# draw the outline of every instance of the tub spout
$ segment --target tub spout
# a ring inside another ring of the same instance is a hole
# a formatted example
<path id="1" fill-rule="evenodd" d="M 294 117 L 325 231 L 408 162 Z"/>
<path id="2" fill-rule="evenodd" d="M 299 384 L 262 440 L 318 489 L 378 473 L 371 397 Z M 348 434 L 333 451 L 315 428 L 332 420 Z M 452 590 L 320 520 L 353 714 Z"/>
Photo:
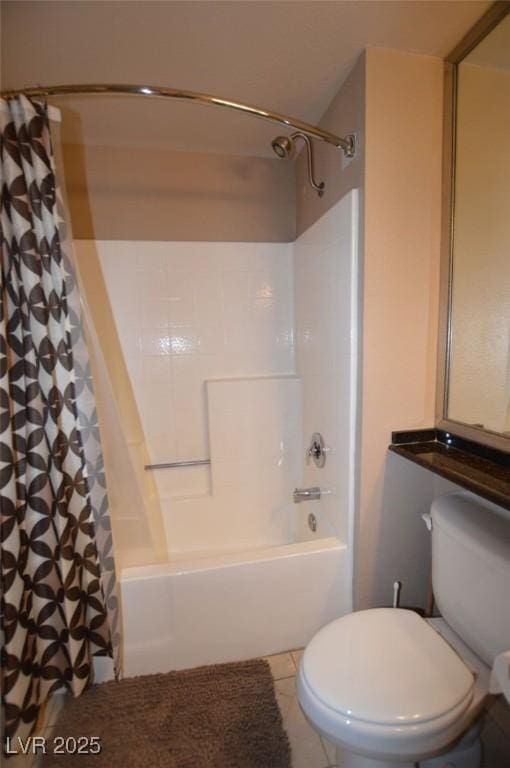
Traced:
<path id="1" fill-rule="evenodd" d="M 306 501 L 319 500 L 321 497 L 321 489 L 318 487 L 311 487 L 309 488 L 295 488 L 293 495 L 293 499 L 294 503 L 300 503 Z"/>

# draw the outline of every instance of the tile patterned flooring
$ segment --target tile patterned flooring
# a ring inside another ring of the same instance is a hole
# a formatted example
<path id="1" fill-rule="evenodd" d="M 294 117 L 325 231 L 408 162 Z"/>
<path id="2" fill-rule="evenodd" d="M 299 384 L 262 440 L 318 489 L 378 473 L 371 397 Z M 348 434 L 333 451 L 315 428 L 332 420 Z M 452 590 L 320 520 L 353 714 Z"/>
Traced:
<path id="1" fill-rule="evenodd" d="M 289 737 L 292 751 L 292 768 L 327 768 L 335 763 L 335 747 L 321 737 L 314 731 L 305 718 L 300 708 L 296 692 L 295 677 L 302 651 L 294 651 L 266 657 L 270 664 L 275 686 L 276 696 L 282 715 L 284 727 Z"/>
<path id="2" fill-rule="evenodd" d="M 294 651 L 268 657 L 275 683 L 276 697 L 281 710 L 285 728 L 290 740 L 292 751 L 292 768 L 342 768 L 341 763 L 335 763 L 335 746 L 318 735 L 308 723 L 300 709 L 295 686 L 295 679 L 301 651 Z M 491 702 L 486 714 L 482 735 L 484 751 L 484 768 L 510 768 L 510 708 L 501 696 Z"/>
<path id="3" fill-rule="evenodd" d="M 277 700 L 282 714 L 284 726 L 288 734 L 292 750 L 292 768 L 342 768 L 341 764 L 335 762 L 335 746 L 318 735 L 309 724 L 301 711 L 296 693 L 295 678 L 302 651 L 296 650 L 267 657 L 273 676 Z M 486 713 L 482 735 L 484 747 L 484 768 L 510 768 L 510 708 L 502 698 L 493 700 Z M 43 715 L 38 733 L 48 738 L 50 737 L 65 699 L 65 695 L 57 695 L 52 698 Z M 12 758 L 8 761 L 8 768 L 37 768 L 38 762 L 20 756 Z"/>

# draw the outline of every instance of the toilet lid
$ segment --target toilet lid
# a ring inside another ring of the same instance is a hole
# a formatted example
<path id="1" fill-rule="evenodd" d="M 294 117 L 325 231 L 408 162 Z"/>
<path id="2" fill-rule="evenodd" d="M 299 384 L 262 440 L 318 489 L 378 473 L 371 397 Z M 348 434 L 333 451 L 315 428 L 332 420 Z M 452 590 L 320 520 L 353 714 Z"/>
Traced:
<path id="1" fill-rule="evenodd" d="M 325 705 L 346 716 L 372 723 L 394 725 L 414 724 L 443 716 L 471 697 L 474 683 L 473 675 L 457 654 L 426 622 L 413 612 L 399 609 L 371 609 L 350 614 L 324 627 L 313 639 L 304 651 L 301 672 L 312 691 Z"/>

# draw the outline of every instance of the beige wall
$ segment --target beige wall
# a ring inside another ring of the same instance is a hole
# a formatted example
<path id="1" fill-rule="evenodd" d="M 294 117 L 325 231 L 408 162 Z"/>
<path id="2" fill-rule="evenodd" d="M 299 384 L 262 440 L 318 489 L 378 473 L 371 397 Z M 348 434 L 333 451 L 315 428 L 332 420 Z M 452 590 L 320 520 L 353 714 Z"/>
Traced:
<path id="1" fill-rule="evenodd" d="M 510 282 L 510 218 L 509 214 L 510 182 L 510 72 L 463 63 L 460 68 L 458 93 L 456 167 L 452 340 L 448 414 L 450 418 L 467 423 L 478 423 L 495 432 L 510 430 L 510 299 L 508 287 Z"/>
<path id="2" fill-rule="evenodd" d="M 409 493 L 409 506 L 400 510 L 400 518 L 387 525 L 387 516 L 395 516 L 395 507 L 389 504 L 389 491 L 397 472 L 403 488 L 405 475 L 411 471 L 405 462 L 390 462 L 387 447 L 392 429 L 430 426 L 434 424 L 440 249 L 442 115 L 443 66 L 442 60 L 373 48 L 366 55 L 365 232 L 363 315 L 361 474 L 356 562 L 356 598 L 358 605 L 381 604 L 387 599 L 391 580 L 399 574 L 408 572 L 409 598 L 418 599 L 427 585 L 413 580 L 424 566 L 429 546 L 428 536 L 417 513 L 428 500 L 417 484 L 415 497 Z"/>
<path id="3" fill-rule="evenodd" d="M 63 149 L 69 200 L 74 232 L 76 239 L 114 240 L 219 241 L 288 242 L 295 239 L 295 180 L 293 164 L 270 159 L 122 147 L 90 146 L 67 144 Z"/>
<path id="4" fill-rule="evenodd" d="M 442 122 L 442 62 L 437 59 L 381 49 L 369 49 L 354 69 L 327 113 L 324 124 L 332 131 L 342 134 L 360 130 L 362 155 L 343 171 L 339 170 L 339 157 L 322 149 L 320 173 L 330 181 L 332 192 L 321 201 L 305 193 L 301 185 L 303 168 L 298 169 L 298 232 L 319 216 L 338 198 L 355 185 L 363 190 L 362 228 L 363 258 L 360 419 L 361 429 L 355 559 L 355 605 L 359 608 L 390 603 L 392 581 L 398 578 L 404 580 L 403 601 L 423 605 L 427 597 L 430 541 L 419 514 L 427 510 L 433 497 L 432 475 L 387 452 L 392 430 L 434 425 L 439 266 Z"/>
<path id="5" fill-rule="evenodd" d="M 364 181 L 364 164 L 365 78 L 365 54 L 362 54 L 320 122 L 320 126 L 340 136 L 357 133 L 358 149 L 356 156 L 345 169 L 341 171 L 342 153 L 330 145 L 320 142 L 314 142 L 316 176 L 319 181 L 324 181 L 326 186 L 324 195 L 321 199 L 310 186 L 307 179 L 307 166 L 305 153 L 301 151 L 296 164 L 296 183 L 297 187 L 296 204 L 296 228 L 298 237 L 302 233 L 349 191 L 354 188 L 363 189 Z"/>

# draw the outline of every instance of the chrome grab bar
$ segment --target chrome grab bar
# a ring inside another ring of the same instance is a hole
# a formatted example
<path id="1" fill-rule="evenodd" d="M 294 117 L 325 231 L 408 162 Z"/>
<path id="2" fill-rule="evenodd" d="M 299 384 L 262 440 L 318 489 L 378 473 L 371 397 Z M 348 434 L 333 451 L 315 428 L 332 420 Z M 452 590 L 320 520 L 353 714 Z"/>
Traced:
<path id="1" fill-rule="evenodd" d="M 210 459 L 202 459 L 200 460 L 194 460 L 180 461 L 167 463 L 149 464 L 144 466 L 144 470 L 164 469 L 171 468 L 169 469 L 177 468 L 194 466 L 207 465 L 211 464 Z"/>

